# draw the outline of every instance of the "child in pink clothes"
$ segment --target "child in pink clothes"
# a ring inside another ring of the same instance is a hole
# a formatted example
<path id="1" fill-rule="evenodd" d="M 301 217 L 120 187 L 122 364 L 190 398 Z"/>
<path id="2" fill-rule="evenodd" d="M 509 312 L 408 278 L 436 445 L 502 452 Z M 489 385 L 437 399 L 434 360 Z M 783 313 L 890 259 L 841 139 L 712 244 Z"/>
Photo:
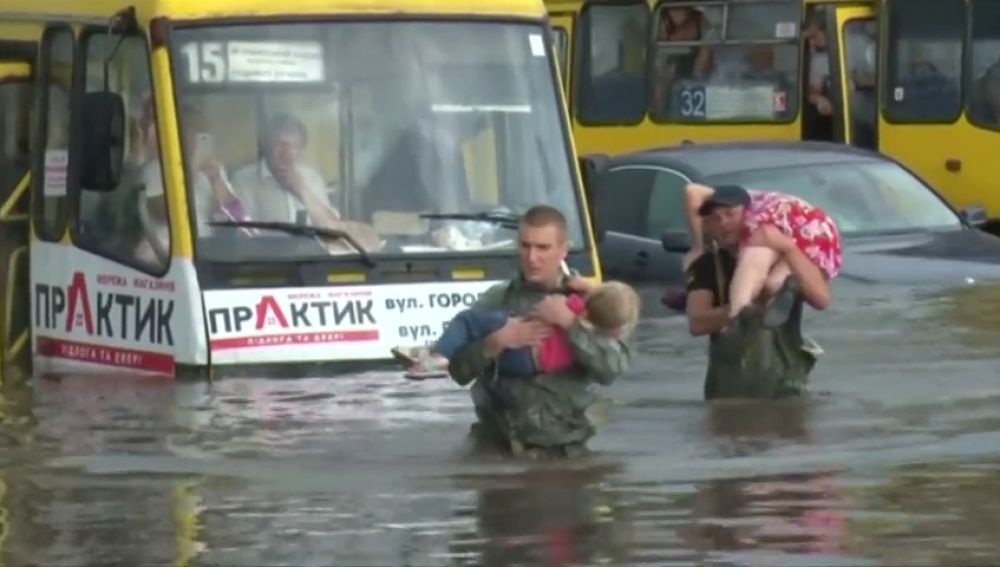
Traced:
<path id="1" fill-rule="evenodd" d="M 501 309 L 480 310 L 468 309 L 457 314 L 431 349 L 398 347 L 393 349 L 393 354 L 407 365 L 407 377 L 417 379 L 446 376 L 450 359 L 458 349 L 473 341 L 482 339 L 505 325 L 510 314 Z M 567 307 L 581 317 L 586 325 L 614 336 L 619 336 L 625 327 L 633 325 L 638 317 L 639 303 L 638 296 L 632 288 L 619 282 L 607 282 L 583 295 L 571 294 L 566 297 Z M 526 377 L 560 372 L 572 366 L 576 360 L 575 353 L 563 329 L 557 328 L 536 348 L 527 347 L 503 350 L 498 357 L 500 375 L 506 377 Z"/>

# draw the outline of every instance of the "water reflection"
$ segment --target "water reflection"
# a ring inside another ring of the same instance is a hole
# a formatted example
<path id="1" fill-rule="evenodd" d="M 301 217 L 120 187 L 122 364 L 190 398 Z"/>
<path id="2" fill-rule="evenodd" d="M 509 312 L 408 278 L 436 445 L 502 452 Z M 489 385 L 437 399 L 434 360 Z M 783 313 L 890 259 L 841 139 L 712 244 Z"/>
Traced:
<path id="1" fill-rule="evenodd" d="M 719 479 L 696 484 L 691 525 L 684 532 L 684 538 L 693 548 L 706 554 L 748 550 L 810 555 L 814 562 L 844 553 L 846 523 L 835 476 L 841 471 L 821 471 Z M 813 403 L 803 400 L 784 400 L 775 403 L 721 400 L 710 404 L 707 413 L 707 426 L 722 456 L 734 458 L 780 450 L 784 446 L 800 447 L 812 443 L 808 425 Z"/>
<path id="2" fill-rule="evenodd" d="M 479 479 L 458 479 L 458 487 L 475 491 L 474 505 L 455 511 L 459 517 L 471 515 L 475 518 L 474 529 L 456 534 L 449 550 L 451 558 L 460 564 L 477 565 L 534 565 L 555 566 L 593 564 L 623 564 L 628 561 L 630 544 L 629 522 L 626 510 L 615 501 L 614 493 L 603 490 L 607 477 L 620 469 L 612 464 L 581 465 L 572 468 L 565 466 L 538 466 L 517 474 Z"/>

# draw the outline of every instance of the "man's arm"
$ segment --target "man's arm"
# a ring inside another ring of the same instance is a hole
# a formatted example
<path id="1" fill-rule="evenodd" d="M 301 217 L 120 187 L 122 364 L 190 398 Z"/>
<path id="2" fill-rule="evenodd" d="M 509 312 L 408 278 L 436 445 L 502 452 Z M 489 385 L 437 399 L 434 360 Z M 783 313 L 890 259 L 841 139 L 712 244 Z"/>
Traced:
<path id="1" fill-rule="evenodd" d="M 793 276 L 797 279 L 801 286 L 804 299 L 815 309 L 822 310 L 828 308 L 832 301 L 832 294 L 827 279 L 818 266 L 813 263 L 798 247 L 792 238 L 786 235 L 774 226 L 763 226 L 758 232 L 761 243 L 770 247 L 780 253 L 782 258 L 788 265 Z"/>
<path id="2" fill-rule="evenodd" d="M 494 361 L 497 355 L 488 337 L 480 340 L 473 341 L 459 349 L 449 360 L 449 373 L 451 377 L 458 385 L 465 386 L 484 373 Z M 502 307 L 504 295 L 509 282 L 502 282 L 488 289 L 470 308 L 475 309 L 493 309 Z"/>
<path id="3" fill-rule="evenodd" d="M 715 333 L 721 331 L 729 322 L 729 311 L 724 299 L 719 302 L 723 304 L 718 307 L 714 306 L 717 295 L 718 278 L 716 271 L 715 253 L 705 253 L 693 262 L 686 274 L 687 282 L 686 289 L 687 293 L 686 312 L 690 334 L 694 336 L 701 336 Z"/>
<path id="4" fill-rule="evenodd" d="M 829 307 L 832 301 L 832 293 L 828 282 L 819 268 L 789 239 L 787 244 L 783 246 L 783 256 L 788 265 L 793 276 L 797 279 L 801 286 L 803 296 L 809 305 L 818 310 L 824 310 Z"/>
<path id="5" fill-rule="evenodd" d="M 715 297 L 713 291 L 706 289 L 698 289 L 688 292 L 686 314 L 688 321 L 689 331 L 692 336 L 701 336 L 720 332 L 729 322 L 729 308 L 725 305 L 718 307 L 713 306 Z"/>
<path id="6" fill-rule="evenodd" d="M 586 328 L 580 319 L 576 318 L 573 323 L 565 328 L 567 339 L 573 349 L 577 362 L 587 370 L 587 379 L 605 385 L 609 385 L 621 374 L 627 371 L 631 364 L 631 351 L 626 341 L 603 335 Z"/>
<path id="7" fill-rule="evenodd" d="M 624 338 L 620 339 L 592 330 L 584 322 L 581 316 L 570 307 L 566 299 L 551 294 L 537 303 L 532 314 L 537 320 L 563 329 L 574 353 L 576 361 L 586 369 L 587 379 L 606 385 L 612 383 L 618 375 L 627 370 L 630 365 L 631 355 Z"/>
<path id="8" fill-rule="evenodd" d="M 303 187 L 298 190 L 298 194 L 309 216 L 317 226 L 334 227 L 341 215 L 327 201 L 324 185 L 321 175 L 307 169 L 301 176 Z"/>

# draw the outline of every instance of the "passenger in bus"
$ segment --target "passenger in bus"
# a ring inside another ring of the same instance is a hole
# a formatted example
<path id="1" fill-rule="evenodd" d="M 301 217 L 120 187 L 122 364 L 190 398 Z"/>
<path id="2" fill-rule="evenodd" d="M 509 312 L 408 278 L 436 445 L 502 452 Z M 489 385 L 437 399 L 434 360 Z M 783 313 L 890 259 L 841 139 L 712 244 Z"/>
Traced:
<path id="1" fill-rule="evenodd" d="M 340 213 L 329 203 L 323 178 L 317 170 L 300 163 L 300 156 L 308 141 L 307 129 L 301 121 L 289 114 L 278 114 L 271 119 L 266 128 L 262 146 L 263 157 L 259 162 L 245 166 L 234 173 L 232 183 L 235 193 L 245 206 L 248 214 L 253 220 L 285 222 L 332 227 L 340 218 Z"/>
<path id="2" fill-rule="evenodd" d="M 832 118 L 833 108 L 830 98 L 831 83 L 830 78 L 829 58 L 823 12 L 817 9 L 810 14 L 803 36 L 808 45 L 808 73 L 807 96 L 808 105 L 806 110 L 810 113 L 807 121 L 809 130 L 808 138 L 831 141 L 833 137 L 833 122 Z"/>
<path id="3" fill-rule="evenodd" d="M 703 13 L 695 7 L 689 6 L 668 7 L 664 11 L 659 30 L 659 40 L 669 42 L 684 42 L 697 41 L 703 39 L 705 24 Z M 667 62 L 672 76 L 684 78 L 703 77 L 708 67 L 710 52 L 709 46 L 700 46 L 696 49 L 692 49 L 687 54 L 670 56 Z"/>
<path id="4" fill-rule="evenodd" d="M 189 154 L 184 158 L 186 180 L 191 186 L 190 196 L 192 197 L 198 237 L 212 235 L 212 228 L 208 223 L 212 220 L 234 219 L 233 215 L 219 214 L 231 210 L 224 206 L 231 203 L 233 197 L 220 163 L 212 150 L 205 151 L 198 142 L 206 138 L 207 121 L 201 113 L 189 106 L 181 106 L 181 147 Z M 169 243 L 167 201 L 164 195 L 161 159 L 151 97 L 147 95 L 144 100 L 142 114 L 138 122 L 141 143 L 142 183 L 139 215 L 147 227 L 147 234 L 157 234 L 163 247 Z"/>
<path id="5" fill-rule="evenodd" d="M 688 49 L 687 53 L 675 53 L 676 48 L 668 47 L 671 53 L 659 58 L 657 65 L 660 79 L 655 82 L 653 95 L 655 108 L 663 109 L 667 108 L 668 94 L 672 92 L 675 81 L 705 78 L 710 65 L 711 49 L 704 45 Z M 667 42 L 683 42 L 702 40 L 705 24 L 703 12 L 692 6 L 675 6 L 661 10 L 662 16 L 658 30 L 658 41 Z"/>
<path id="6" fill-rule="evenodd" d="M 484 338 L 504 326 L 511 315 L 504 309 L 467 309 L 458 313 L 432 347 L 394 347 L 392 354 L 406 366 L 406 377 L 413 379 L 420 379 L 446 376 L 450 359 L 461 347 Z M 568 280 L 567 287 L 571 293 L 565 299 L 568 307 L 581 318 L 582 323 L 598 332 L 611 337 L 620 337 L 638 322 L 640 301 L 636 292 L 626 284 L 613 281 L 594 287 L 584 278 L 574 277 Z M 553 331 L 540 345 L 506 349 L 501 352 L 498 359 L 500 374 L 506 378 L 525 377 L 564 371 L 577 362 L 572 347 L 561 329 L 553 327 Z"/>
<path id="7" fill-rule="evenodd" d="M 984 74 L 976 83 L 970 98 L 969 109 L 970 116 L 979 122 L 994 126 L 1000 126 L 1000 59 L 984 72 Z"/>
<path id="8" fill-rule="evenodd" d="M 766 81 L 774 85 L 776 91 L 788 93 L 792 85 L 786 74 L 777 69 L 775 65 L 775 56 L 774 47 L 767 45 L 750 45 L 746 47 L 745 58 L 748 67 L 741 75 L 741 79 L 757 81 Z"/>
<path id="9" fill-rule="evenodd" d="M 726 223 L 740 227 L 740 251 L 730 290 L 729 323 L 736 322 L 740 333 L 760 315 L 760 306 L 754 304 L 779 295 L 789 297 L 784 291 L 799 284 L 795 280 L 805 278 L 831 280 L 839 274 L 842 263 L 842 246 L 838 225 L 826 212 L 796 197 L 782 193 L 750 190 L 734 185 L 713 188 L 698 184 L 689 184 L 686 189 L 688 223 L 695 243 L 703 243 L 702 218 L 723 207 Z M 704 251 L 696 245 L 685 259 L 685 269 Z M 810 302 L 817 309 L 826 309 L 829 297 L 813 298 Z M 792 262 L 798 267 L 793 271 Z"/>

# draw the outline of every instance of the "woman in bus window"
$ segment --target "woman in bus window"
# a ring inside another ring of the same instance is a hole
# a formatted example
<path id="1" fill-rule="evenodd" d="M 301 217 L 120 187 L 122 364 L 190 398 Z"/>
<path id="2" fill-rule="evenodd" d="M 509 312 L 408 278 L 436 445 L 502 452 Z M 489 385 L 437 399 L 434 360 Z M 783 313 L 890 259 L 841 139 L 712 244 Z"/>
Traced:
<path id="1" fill-rule="evenodd" d="M 1000 59 L 984 72 L 984 74 L 976 83 L 969 103 L 969 115 L 976 121 L 995 127 L 1000 127 Z"/>
<path id="2" fill-rule="evenodd" d="M 655 82 L 654 103 L 656 109 L 665 109 L 675 80 L 687 80 L 705 77 L 710 63 L 711 51 L 709 47 L 703 45 L 696 48 L 691 48 L 685 53 L 671 53 L 662 58 L 658 66 L 660 79 Z M 662 18 L 658 27 L 657 40 L 663 42 L 690 42 L 704 40 L 706 23 L 703 11 L 691 6 L 676 6 L 661 10 Z M 678 48 L 671 48 L 672 52 Z"/>

